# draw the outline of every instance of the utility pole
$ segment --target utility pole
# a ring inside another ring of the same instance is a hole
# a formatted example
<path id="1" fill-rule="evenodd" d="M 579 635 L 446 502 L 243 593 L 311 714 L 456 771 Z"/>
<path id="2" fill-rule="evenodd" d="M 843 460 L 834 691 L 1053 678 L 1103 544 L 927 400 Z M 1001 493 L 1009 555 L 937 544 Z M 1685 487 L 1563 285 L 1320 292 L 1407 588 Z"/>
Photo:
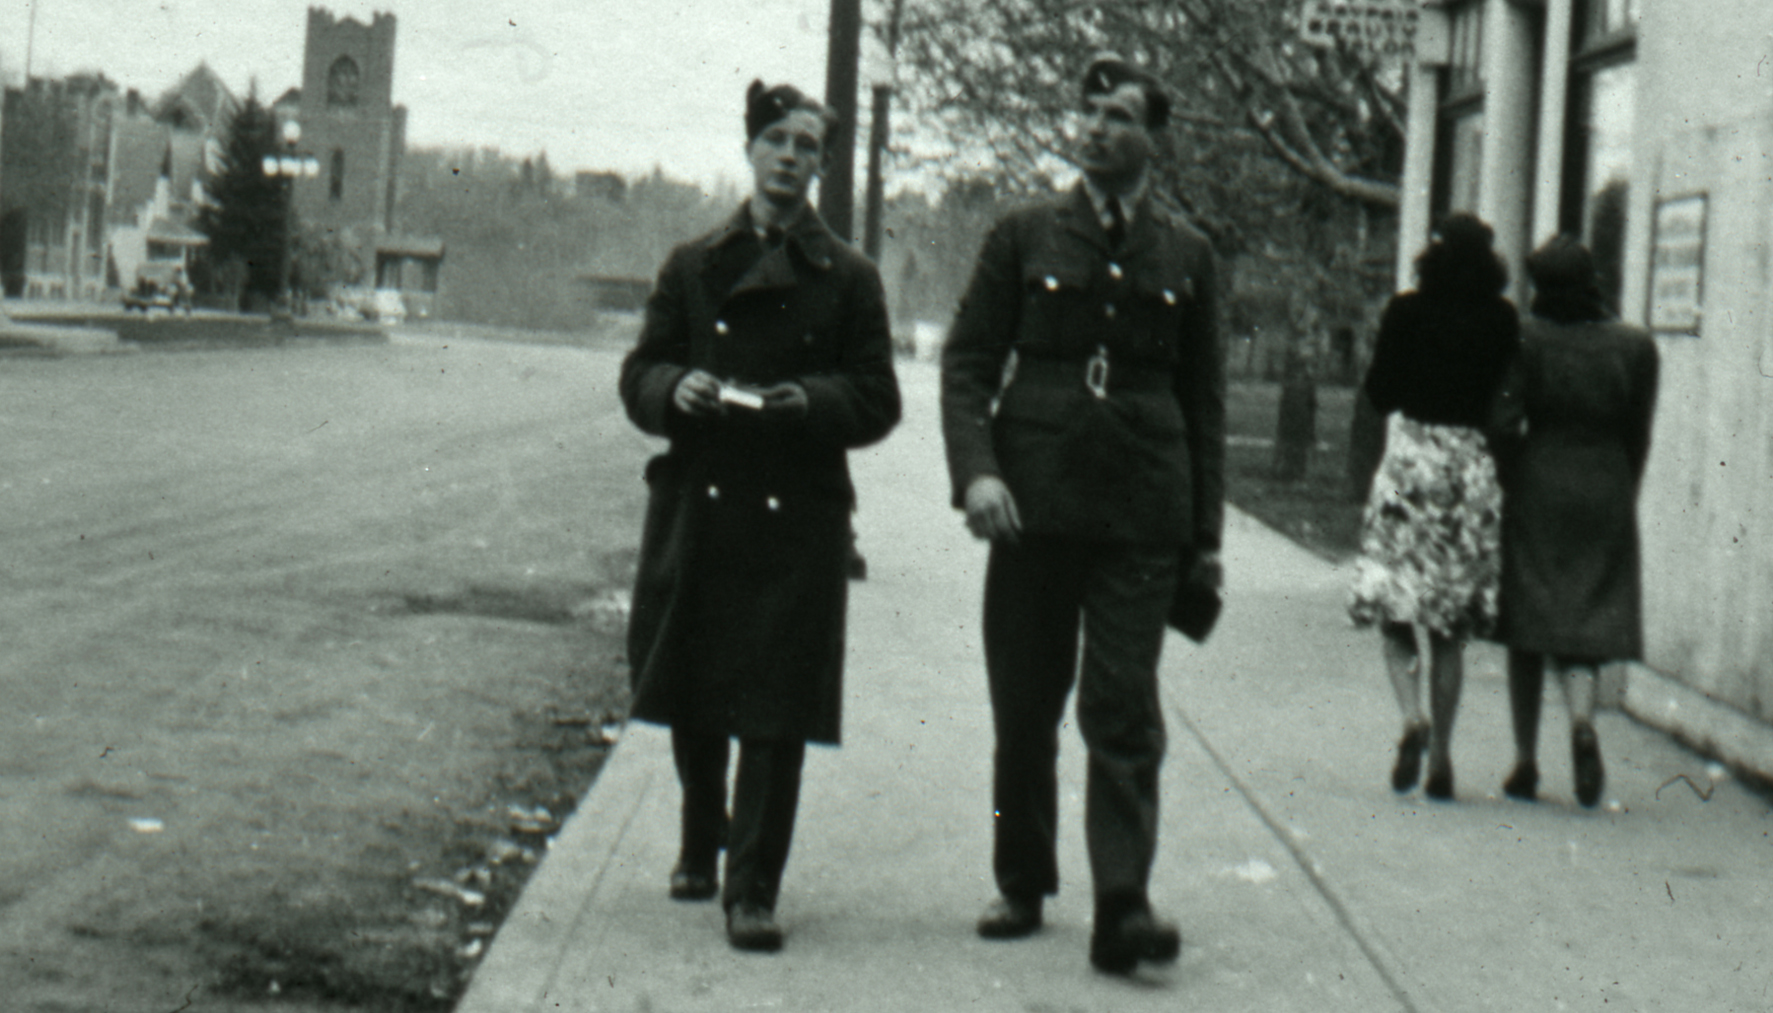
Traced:
<path id="1" fill-rule="evenodd" d="M 886 58 L 884 72 L 886 79 L 872 82 L 872 103 L 865 200 L 865 216 L 863 238 L 863 252 L 878 263 L 880 257 L 884 207 L 883 157 L 890 138 L 890 107 L 896 81 L 896 49 L 904 0 L 892 0 L 886 28 Z"/>
<path id="2" fill-rule="evenodd" d="M 4 303 L 4 289 L 0 286 L 0 330 L 4 329 L 10 321 Z M 0 100 L 0 136 L 3 136 L 3 110 L 4 102 Z M 6 244 L 0 240 L 0 250 L 4 250 Z M 4 203 L 0 200 L 0 208 L 4 208 Z M 3 85 L 0 85 L 0 93 L 3 93 Z M 3 75 L 0 75 L 0 81 L 3 81 Z"/>
<path id="3" fill-rule="evenodd" d="M 828 52 L 825 102 L 839 118 L 839 123 L 828 140 L 820 190 L 819 213 L 828 226 L 844 241 L 853 241 L 854 167 L 861 18 L 860 0 L 831 0 L 828 31 Z"/>
<path id="4" fill-rule="evenodd" d="M 31 0 L 29 7 L 29 12 L 27 38 L 27 50 L 25 63 L 24 84 L 28 90 L 33 68 L 35 26 L 37 11 L 37 0 Z"/>

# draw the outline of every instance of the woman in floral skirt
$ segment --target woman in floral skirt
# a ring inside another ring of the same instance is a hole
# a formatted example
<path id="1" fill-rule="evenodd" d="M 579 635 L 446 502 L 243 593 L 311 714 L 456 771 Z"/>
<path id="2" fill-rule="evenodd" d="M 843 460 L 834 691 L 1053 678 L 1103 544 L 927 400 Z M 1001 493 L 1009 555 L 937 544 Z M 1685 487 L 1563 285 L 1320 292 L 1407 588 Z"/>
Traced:
<path id="1" fill-rule="evenodd" d="M 1416 261 L 1418 289 L 1394 296 L 1386 308 L 1364 388 L 1374 407 L 1388 419 L 1386 451 L 1372 484 L 1364 514 L 1359 562 L 1348 609 L 1356 625 L 1379 625 L 1384 659 L 1404 721 L 1391 783 L 1400 793 L 1414 788 L 1421 774 L 1421 756 L 1428 752 L 1427 796 L 1450 801 L 1455 790 L 1450 745 L 1463 679 L 1463 644 L 1469 637 L 1490 635 L 1496 620 L 1499 570 L 1500 491 L 1483 433 L 1492 399 L 1520 340 L 1515 307 L 1501 295 L 1509 280 L 1506 266 L 1492 250 L 1493 230 L 1473 215 L 1459 212 L 1443 222 Z M 1429 714 L 1421 708 L 1419 628 L 1428 642 Z"/>

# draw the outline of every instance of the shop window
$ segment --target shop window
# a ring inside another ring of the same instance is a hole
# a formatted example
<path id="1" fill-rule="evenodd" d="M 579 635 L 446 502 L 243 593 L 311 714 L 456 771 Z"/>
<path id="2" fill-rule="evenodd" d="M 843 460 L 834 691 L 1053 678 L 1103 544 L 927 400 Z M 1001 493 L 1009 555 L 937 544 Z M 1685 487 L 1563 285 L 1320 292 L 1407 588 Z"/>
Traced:
<path id="1" fill-rule="evenodd" d="M 1437 219 L 1455 210 L 1475 210 L 1481 185 L 1481 162 L 1484 145 L 1483 0 L 1465 0 L 1448 11 L 1451 42 L 1449 63 L 1442 77 L 1432 212 Z"/>
<path id="2" fill-rule="evenodd" d="M 1579 0 L 1573 28 L 1569 105 L 1566 112 L 1565 160 L 1559 211 L 1559 231 L 1579 235 L 1595 254 L 1610 307 L 1617 313 L 1621 291 L 1628 202 L 1631 183 L 1636 96 L 1635 34 L 1639 0 Z"/>
<path id="3" fill-rule="evenodd" d="M 1481 0 L 1469 0 L 1449 12 L 1451 49 L 1446 100 L 1454 101 L 1482 93 L 1483 17 L 1484 5 Z"/>

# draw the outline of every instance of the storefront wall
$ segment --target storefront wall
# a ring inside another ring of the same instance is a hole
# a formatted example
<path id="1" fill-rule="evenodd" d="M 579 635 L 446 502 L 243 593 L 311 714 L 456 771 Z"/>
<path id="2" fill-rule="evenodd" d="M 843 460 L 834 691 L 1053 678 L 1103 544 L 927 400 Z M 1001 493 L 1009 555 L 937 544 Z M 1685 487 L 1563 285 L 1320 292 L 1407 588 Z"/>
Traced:
<path id="1" fill-rule="evenodd" d="M 1653 448 L 1640 500 L 1645 556 L 1646 662 L 1688 686 L 1764 721 L 1773 721 L 1773 258 L 1773 9 L 1763 0 L 1642 0 L 1633 177 L 1649 184 L 1632 187 L 1622 313 L 1638 323 L 1669 323 L 1684 313 L 1651 305 L 1653 249 L 1670 250 L 1666 235 L 1658 242 L 1655 225 L 1661 202 L 1704 196 L 1697 336 L 1661 333 L 1662 383 Z"/>

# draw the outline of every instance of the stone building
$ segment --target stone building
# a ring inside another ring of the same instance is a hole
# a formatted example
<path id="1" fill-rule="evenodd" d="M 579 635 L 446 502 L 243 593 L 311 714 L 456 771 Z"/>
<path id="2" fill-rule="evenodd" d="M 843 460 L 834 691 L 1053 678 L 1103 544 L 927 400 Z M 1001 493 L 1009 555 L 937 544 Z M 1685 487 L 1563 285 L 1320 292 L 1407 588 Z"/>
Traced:
<path id="1" fill-rule="evenodd" d="M 1622 703 L 1630 712 L 1748 768 L 1773 776 L 1773 307 L 1773 7 L 1765 0 L 1431 0 L 1420 5 L 1410 70 L 1408 136 L 1397 275 L 1399 288 L 1411 285 L 1409 260 L 1427 240 L 1431 221 L 1451 210 L 1471 210 L 1492 223 L 1523 300 L 1521 261 L 1535 245 L 1561 232 L 1578 234 L 1597 252 L 1620 316 L 1655 332 L 1662 358 L 1661 390 L 1651 455 L 1641 495 L 1647 664 L 1622 670 Z M 1369 8 L 1419 5 L 1368 2 Z"/>
<path id="2" fill-rule="evenodd" d="M 233 95 L 207 65 L 199 65 L 152 103 L 98 74 L 55 79 L 36 78 L 6 92 L 6 126 L 0 134 L 0 170 L 10 183 L 1 195 L 0 257 L 8 295 L 93 301 L 132 282 L 145 262 L 183 263 L 205 240 L 190 227 L 200 198 L 206 160 L 236 107 Z"/>
<path id="3" fill-rule="evenodd" d="M 322 7 L 308 9 L 302 83 L 299 92 L 281 98 L 272 108 L 300 129 L 293 153 L 318 160 L 319 174 L 298 179 L 294 185 L 297 215 L 304 226 L 326 228 L 346 242 L 379 290 L 399 290 L 412 315 L 428 315 L 435 296 L 444 250 L 438 239 L 401 235 L 395 217 L 399 163 L 405 148 L 406 108 L 391 101 L 397 20 L 391 13 L 377 13 L 367 25 L 351 17 L 338 18 Z"/>

